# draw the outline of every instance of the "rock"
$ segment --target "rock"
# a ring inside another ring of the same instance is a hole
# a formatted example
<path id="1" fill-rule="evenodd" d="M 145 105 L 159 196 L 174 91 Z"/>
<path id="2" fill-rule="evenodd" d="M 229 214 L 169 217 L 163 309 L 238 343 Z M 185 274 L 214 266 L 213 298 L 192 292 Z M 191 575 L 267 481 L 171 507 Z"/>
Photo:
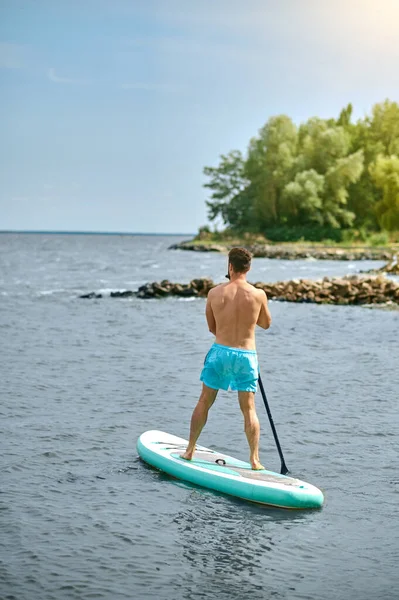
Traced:
<path id="1" fill-rule="evenodd" d="M 189 284 L 192 289 L 197 290 L 200 296 L 208 295 L 207 294 L 211 288 L 215 285 L 211 279 L 207 278 L 200 278 L 196 279 L 193 279 Z"/>
<path id="2" fill-rule="evenodd" d="M 349 281 L 337 280 L 333 280 L 332 285 L 332 289 L 333 293 L 339 297 L 344 298 L 344 297 L 348 296 L 351 290 L 351 285 Z"/>
<path id="3" fill-rule="evenodd" d="M 173 286 L 171 290 L 172 294 L 178 295 L 184 288 L 185 287 L 181 284 L 173 284 Z"/>
<path id="4" fill-rule="evenodd" d="M 130 297 L 134 295 L 135 295 L 133 291 L 127 290 L 123 290 L 125 291 L 120 291 L 110 292 L 110 297 L 116 297 L 120 298 L 125 297 Z"/>
<path id="5" fill-rule="evenodd" d="M 138 299 L 139 298 L 146 299 L 154 298 L 155 296 L 155 292 L 154 292 L 152 284 L 148 283 L 139 287 L 137 294 Z"/>
<path id="6" fill-rule="evenodd" d="M 152 288 L 154 295 L 162 297 L 163 296 L 167 296 L 169 293 L 170 295 L 171 287 L 163 286 L 161 282 L 161 284 L 157 283 L 152 283 Z"/>
<path id="7" fill-rule="evenodd" d="M 389 280 L 385 280 L 385 287 L 387 290 L 388 291 L 393 291 L 396 289 L 397 285 L 397 283 L 393 280 L 387 279 Z"/>
<path id="8" fill-rule="evenodd" d="M 384 272 L 386 273 L 399 275 L 399 255 L 395 255 L 390 262 L 379 270 L 380 272 Z"/>
<path id="9" fill-rule="evenodd" d="M 92 293 L 89 293 L 79 296 L 80 299 L 99 299 L 103 297 L 102 294 L 98 294 L 94 292 L 90 292 Z"/>
<path id="10" fill-rule="evenodd" d="M 225 252 L 226 248 L 223 246 L 215 244 L 201 244 L 195 243 L 183 242 L 179 244 L 174 244 L 167 249 L 175 250 L 177 249 L 184 250 L 188 250 L 198 252 Z"/>
<path id="11" fill-rule="evenodd" d="M 169 280 L 162 280 L 160 285 L 164 288 L 170 290 L 173 285 Z"/>
<path id="12" fill-rule="evenodd" d="M 198 295 L 198 291 L 194 288 L 193 288 L 189 285 L 186 286 L 176 285 L 173 291 L 177 296 L 184 297 L 189 297 L 196 296 Z"/>
<path id="13" fill-rule="evenodd" d="M 388 259 L 390 261 L 385 265 L 378 269 L 372 269 L 364 273 L 386 273 L 390 274 L 399 275 L 399 254 L 397 254 L 393 256 L 384 256 L 384 259 Z"/>
<path id="14" fill-rule="evenodd" d="M 186 241 L 181 242 L 174 244 L 173 244 L 167 248 L 170 250 L 186 249 L 185 246 L 185 244 L 190 245 L 190 240 L 186 240 Z"/>

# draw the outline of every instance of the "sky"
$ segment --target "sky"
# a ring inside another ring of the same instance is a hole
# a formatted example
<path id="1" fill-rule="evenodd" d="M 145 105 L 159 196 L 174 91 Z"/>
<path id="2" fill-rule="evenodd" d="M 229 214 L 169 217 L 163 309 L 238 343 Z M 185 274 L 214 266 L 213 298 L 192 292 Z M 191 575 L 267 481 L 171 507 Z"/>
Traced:
<path id="1" fill-rule="evenodd" d="M 399 0 L 142 0 L 0 0 L 0 230 L 37 230 L 193 233 L 207 222 L 204 166 L 216 166 L 220 155 L 236 148 L 244 152 L 250 140 L 272 115 L 288 114 L 297 124 L 313 116 L 334 117 L 351 101 L 356 119 L 365 116 L 376 102 L 399 99 Z"/>

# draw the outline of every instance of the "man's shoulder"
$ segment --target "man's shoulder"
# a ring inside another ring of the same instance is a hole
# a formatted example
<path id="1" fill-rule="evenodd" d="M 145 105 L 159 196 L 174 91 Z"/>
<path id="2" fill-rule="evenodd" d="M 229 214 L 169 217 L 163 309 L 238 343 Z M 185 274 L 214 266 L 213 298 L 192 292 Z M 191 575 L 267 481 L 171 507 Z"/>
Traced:
<path id="1" fill-rule="evenodd" d="M 219 293 L 223 293 L 224 288 L 226 287 L 226 283 L 220 283 L 222 284 L 218 284 L 214 287 L 210 289 L 208 293 L 208 297 L 212 297 L 221 294 Z"/>
<path id="2" fill-rule="evenodd" d="M 254 295 L 258 295 L 259 291 L 259 289 L 257 288 L 251 283 L 247 281 L 245 287 L 246 290 L 250 292 Z"/>
<path id="3" fill-rule="evenodd" d="M 259 288 L 257 288 L 254 286 L 250 284 L 249 283 L 250 290 L 249 290 L 253 297 L 258 299 L 262 299 L 264 293 L 263 289 Z"/>

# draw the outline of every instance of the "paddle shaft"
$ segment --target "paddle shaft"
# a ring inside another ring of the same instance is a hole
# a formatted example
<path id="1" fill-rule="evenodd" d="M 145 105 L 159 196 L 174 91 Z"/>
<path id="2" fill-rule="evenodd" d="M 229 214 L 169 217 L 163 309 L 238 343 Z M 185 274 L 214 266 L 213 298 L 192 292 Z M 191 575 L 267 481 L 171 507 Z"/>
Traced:
<path id="1" fill-rule="evenodd" d="M 262 380 L 259 373 L 258 383 L 259 381 L 259 386 L 261 393 L 265 406 L 273 434 L 281 461 L 281 474 L 284 475 L 290 472 L 289 471 L 285 463 L 285 462 L 279 441 L 276 430 L 271 413 L 266 396 Z"/>

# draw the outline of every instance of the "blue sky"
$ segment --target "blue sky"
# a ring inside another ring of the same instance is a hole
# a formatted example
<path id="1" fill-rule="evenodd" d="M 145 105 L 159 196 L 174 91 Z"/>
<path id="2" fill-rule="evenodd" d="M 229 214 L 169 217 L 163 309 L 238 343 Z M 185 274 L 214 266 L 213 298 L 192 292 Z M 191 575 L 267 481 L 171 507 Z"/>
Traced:
<path id="1" fill-rule="evenodd" d="M 245 150 L 250 139 L 271 115 L 286 113 L 298 123 L 314 115 L 324 117 L 335 116 L 348 101 L 354 104 L 356 118 L 365 115 L 378 100 L 399 100 L 399 0 L 193 0 L 0 0 L 0 229 L 34 229 L 151 232 L 193 232 L 207 221 L 206 214 L 203 165 L 217 165 L 219 155 L 232 149 Z"/>

